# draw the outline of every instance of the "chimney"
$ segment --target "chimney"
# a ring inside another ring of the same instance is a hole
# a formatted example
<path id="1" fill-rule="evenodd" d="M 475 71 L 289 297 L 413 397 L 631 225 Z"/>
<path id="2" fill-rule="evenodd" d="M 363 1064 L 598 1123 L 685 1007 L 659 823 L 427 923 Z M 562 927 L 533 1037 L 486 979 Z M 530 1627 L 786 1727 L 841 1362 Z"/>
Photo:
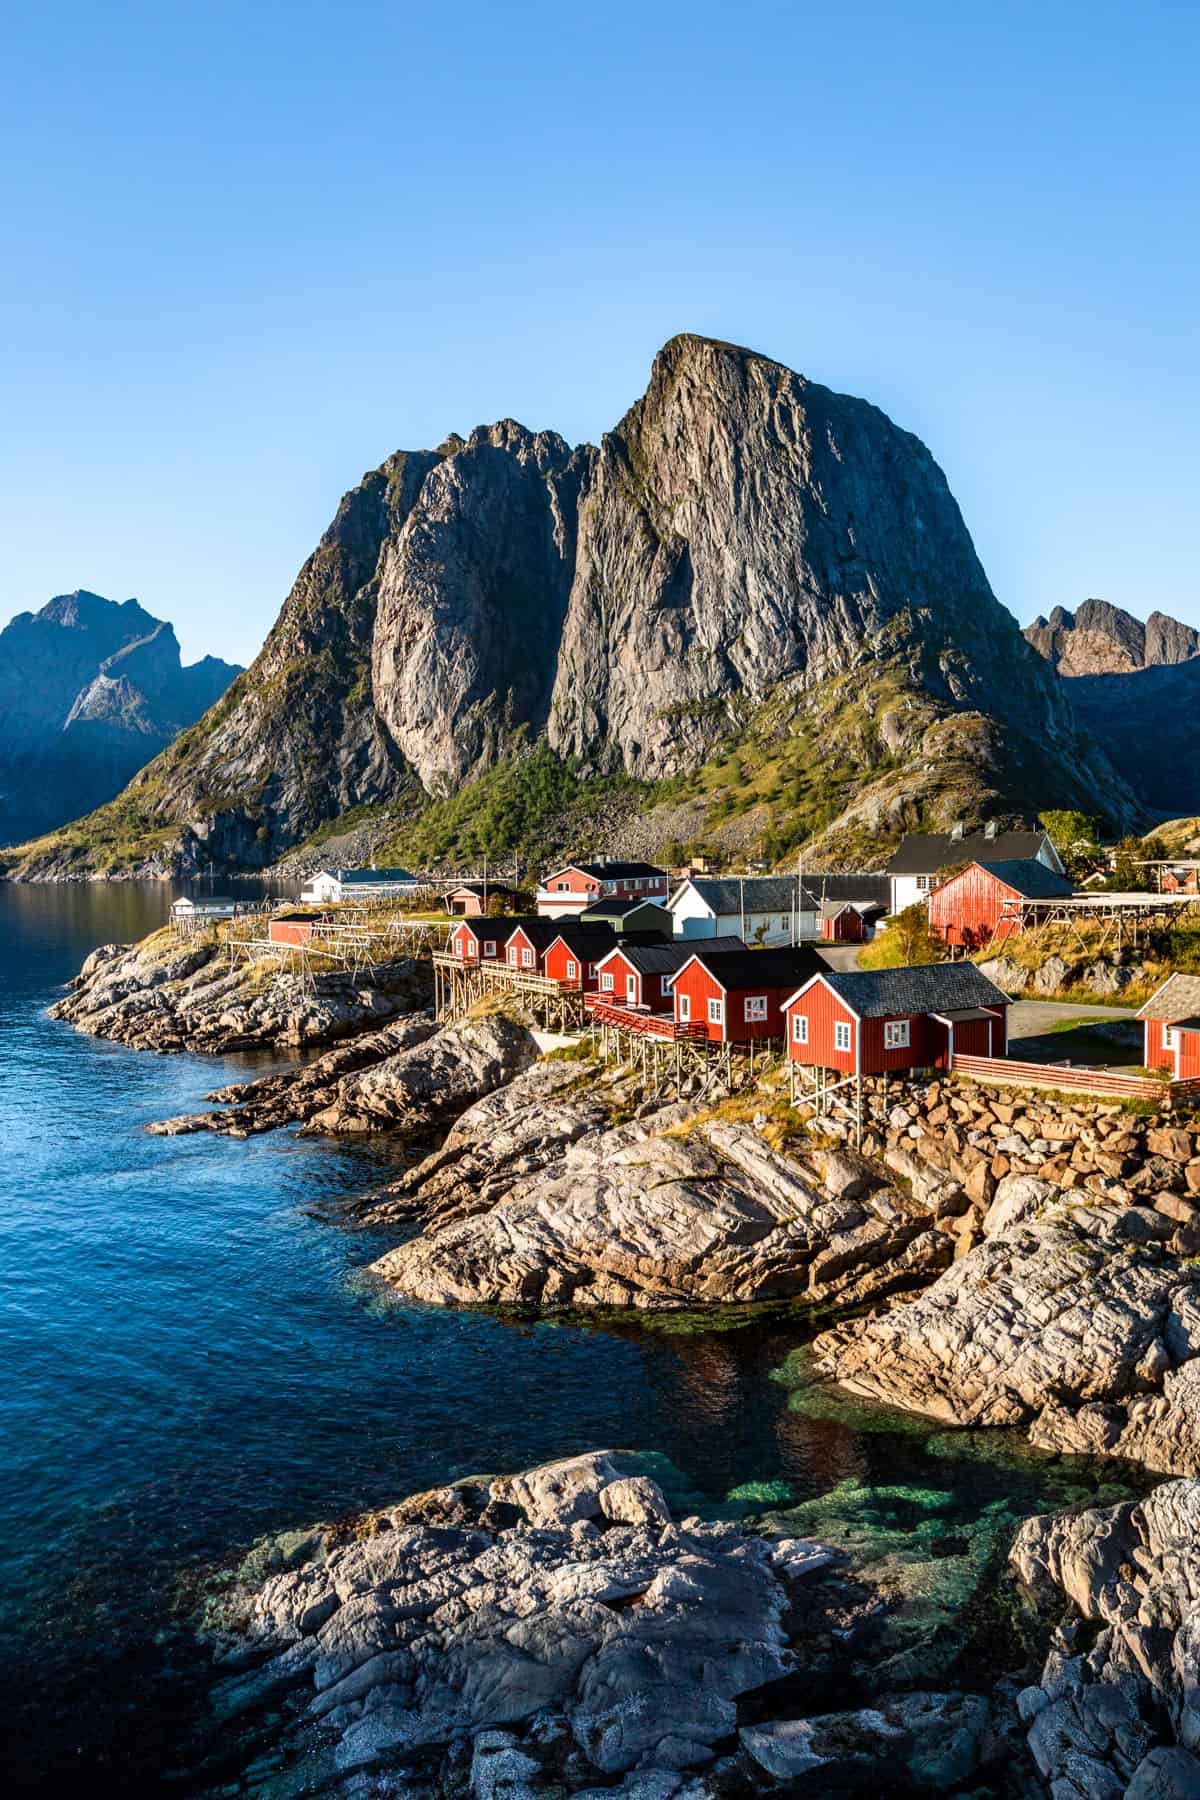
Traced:
<path id="1" fill-rule="evenodd" d="M 960 820 L 955 823 L 950 832 L 950 842 L 961 842 L 964 836 L 964 823 Z"/>
<path id="2" fill-rule="evenodd" d="M 984 838 L 990 840 L 994 840 L 997 834 L 997 822 L 993 820 L 986 823 L 984 829 Z"/>

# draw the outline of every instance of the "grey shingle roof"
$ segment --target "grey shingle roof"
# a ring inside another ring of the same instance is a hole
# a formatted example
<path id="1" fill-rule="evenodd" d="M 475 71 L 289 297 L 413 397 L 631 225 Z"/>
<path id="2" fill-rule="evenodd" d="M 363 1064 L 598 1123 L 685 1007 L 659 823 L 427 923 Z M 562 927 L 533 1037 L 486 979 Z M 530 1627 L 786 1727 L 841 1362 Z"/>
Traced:
<path id="1" fill-rule="evenodd" d="M 1048 899 L 1070 896 L 1074 892 L 1072 883 L 1032 857 L 1013 860 L 988 860 L 978 865 L 1027 899 Z"/>
<path id="2" fill-rule="evenodd" d="M 515 891 L 511 885 L 498 881 L 487 881 L 470 880 L 457 883 L 443 890 L 446 895 L 461 893 L 471 893 L 482 898 L 494 894 L 508 895 Z"/>
<path id="3" fill-rule="evenodd" d="M 1018 831 L 1001 831 L 990 837 L 981 831 L 967 834 L 957 839 L 948 834 L 908 834 L 886 866 L 888 875 L 932 874 L 949 865 L 988 860 L 1010 861 L 1036 857 L 1046 837 L 1044 830 L 1022 830 Z"/>
<path id="4" fill-rule="evenodd" d="M 586 907 L 580 917 L 585 920 L 622 917 L 640 908 L 653 907 L 660 913 L 666 914 L 665 902 L 650 897 L 626 899 L 612 897 L 599 899 Z"/>
<path id="5" fill-rule="evenodd" d="M 699 951 L 722 956 L 747 950 L 743 940 L 734 935 L 724 937 L 694 940 L 677 940 L 667 943 L 632 943 L 627 940 L 617 942 L 613 947 L 619 949 L 632 967 L 642 974 L 666 974 L 676 972 Z"/>
<path id="6" fill-rule="evenodd" d="M 890 906 L 890 880 L 886 873 L 823 873 L 806 869 L 804 873 L 804 886 L 819 899 L 829 902 L 848 902 L 860 908 L 876 906 L 885 910 Z"/>
<path id="7" fill-rule="evenodd" d="M 771 912 L 790 913 L 796 904 L 797 878 L 793 875 L 737 878 L 692 878 L 689 885 L 717 916 L 738 915 L 744 906 L 746 912 Z M 803 910 L 814 910 L 818 901 L 807 892 Z M 806 875 L 804 887 L 809 888 L 809 879 Z"/>
<path id="8" fill-rule="evenodd" d="M 954 1012 L 1009 1003 L 1008 998 L 969 961 L 868 971 L 824 972 L 827 985 L 861 1017 L 892 1017 L 931 1012 Z"/>
<path id="9" fill-rule="evenodd" d="M 363 869 L 338 869 L 331 872 L 342 884 L 363 885 L 373 885 L 397 883 L 416 883 L 417 877 L 408 870 L 400 868 L 367 868 Z"/>
<path id="10" fill-rule="evenodd" d="M 797 987 L 815 974 L 827 972 L 827 965 L 816 950 L 808 946 L 747 950 L 732 954 L 718 954 L 711 949 L 701 953 L 699 958 L 710 975 L 728 991 Z"/>
<path id="11" fill-rule="evenodd" d="M 541 923 L 536 915 L 508 915 L 495 918 L 480 917 L 464 919 L 456 923 L 455 930 L 464 927 L 471 931 L 481 940 L 505 941 L 518 926 Z"/>
<path id="12" fill-rule="evenodd" d="M 1136 1017 L 1172 1023 L 1181 1023 L 1200 1016 L 1200 977 L 1175 973 L 1139 1011 Z"/>

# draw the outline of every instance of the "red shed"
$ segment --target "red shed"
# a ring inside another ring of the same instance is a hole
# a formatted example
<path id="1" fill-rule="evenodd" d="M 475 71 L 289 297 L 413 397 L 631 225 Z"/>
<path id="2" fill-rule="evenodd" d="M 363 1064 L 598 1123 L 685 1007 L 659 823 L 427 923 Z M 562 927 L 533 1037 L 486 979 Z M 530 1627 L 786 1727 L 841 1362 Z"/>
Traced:
<path id="1" fill-rule="evenodd" d="M 1035 858 L 972 863 L 930 894 L 928 905 L 931 931 L 948 944 L 974 950 L 994 940 L 999 941 L 1022 928 L 1013 903 L 1021 902 L 1027 918 L 1031 905 L 1034 913 L 1048 911 L 1053 901 L 1072 895 L 1072 884 Z"/>
<path id="2" fill-rule="evenodd" d="M 1145 1029 L 1144 1063 L 1147 1068 L 1165 1070 L 1175 1079 L 1200 1078 L 1200 977 L 1174 973 L 1136 1015 L 1144 1021 Z"/>
<path id="3" fill-rule="evenodd" d="M 273 916 L 268 923 L 268 937 L 271 942 L 301 946 L 309 942 L 316 927 L 329 924 L 333 916 L 329 913 L 290 912 Z"/>
<path id="4" fill-rule="evenodd" d="M 865 919 L 858 909 L 849 902 L 825 901 L 820 905 L 820 928 L 823 941 L 837 943 L 864 943 L 867 939 L 868 933 Z"/>
<path id="5" fill-rule="evenodd" d="M 1196 894 L 1198 890 L 1197 870 L 1195 866 L 1182 866 L 1177 868 L 1163 868 L 1160 872 L 1160 891 L 1170 894 Z"/>
<path id="6" fill-rule="evenodd" d="M 671 1013 L 674 1009 L 673 978 L 699 950 L 716 955 L 746 951 L 742 938 L 730 935 L 717 939 L 664 942 L 652 939 L 638 943 L 625 939 L 601 961 L 598 986 L 601 995 L 616 1003 L 658 1013 Z"/>
<path id="7" fill-rule="evenodd" d="M 704 1026 L 710 1041 L 742 1043 L 784 1037 L 783 1003 L 796 987 L 827 967 L 817 951 L 807 946 L 735 951 L 709 949 L 696 953 L 690 944 L 691 953 L 672 981 L 675 1017 L 678 1023 Z"/>
<path id="8" fill-rule="evenodd" d="M 465 920 L 454 928 L 448 940 L 448 951 L 452 955 L 466 962 L 504 961 L 504 946 L 515 929 L 524 923 L 541 923 L 534 918 L 510 917 L 496 919 L 484 918 Z"/>
<path id="9" fill-rule="evenodd" d="M 665 905 L 670 887 L 667 872 L 647 862 L 605 860 L 567 865 L 552 871 L 544 877 L 537 891 L 536 902 L 539 914 L 549 917 L 572 917 L 602 898 L 653 900 Z"/>
<path id="10" fill-rule="evenodd" d="M 511 905 L 516 897 L 516 891 L 506 883 L 467 881 L 447 891 L 442 898 L 447 912 L 467 917 L 485 916 L 492 901 L 498 897 L 507 905 Z"/>
<path id="11" fill-rule="evenodd" d="M 786 1000 L 788 1054 L 793 1061 L 850 1074 L 881 1074 L 926 1067 L 952 1068 L 955 1053 L 997 1057 L 1007 1053 L 1007 998 L 972 962 L 961 962 L 869 971 L 817 973 Z"/>

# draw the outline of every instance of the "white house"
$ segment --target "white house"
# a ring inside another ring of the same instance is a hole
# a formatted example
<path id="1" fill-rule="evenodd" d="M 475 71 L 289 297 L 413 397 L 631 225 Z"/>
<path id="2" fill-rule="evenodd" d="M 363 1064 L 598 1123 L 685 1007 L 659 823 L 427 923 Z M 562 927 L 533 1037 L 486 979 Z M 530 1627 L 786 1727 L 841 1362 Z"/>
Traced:
<path id="1" fill-rule="evenodd" d="M 308 903 L 324 903 L 351 900 L 366 900 L 415 895 L 423 885 L 410 871 L 398 868 L 367 868 L 320 870 L 301 890 L 301 900 Z"/>
<path id="2" fill-rule="evenodd" d="M 729 935 L 740 936 L 749 946 L 782 945 L 814 940 L 819 936 L 818 901 L 806 886 L 801 896 L 796 876 L 768 876 L 764 877 L 688 878 L 678 887 L 668 902 L 676 938 L 709 938 Z"/>
<path id="3" fill-rule="evenodd" d="M 183 896 L 174 901 L 171 907 L 171 917 L 178 921 L 193 921 L 234 917 L 238 903 L 230 896 L 211 895 L 198 897 Z"/>
<path id="4" fill-rule="evenodd" d="M 1042 829 L 1006 831 L 989 822 L 982 830 L 968 833 L 958 826 L 946 834 L 907 834 L 886 868 L 890 883 L 890 911 L 893 915 L 919 901 L 925 901 L 938 882 L 939 870 L 979 862 L 1036 860 L 1062 877 L 1066 870 L 1047 833 Z"/>

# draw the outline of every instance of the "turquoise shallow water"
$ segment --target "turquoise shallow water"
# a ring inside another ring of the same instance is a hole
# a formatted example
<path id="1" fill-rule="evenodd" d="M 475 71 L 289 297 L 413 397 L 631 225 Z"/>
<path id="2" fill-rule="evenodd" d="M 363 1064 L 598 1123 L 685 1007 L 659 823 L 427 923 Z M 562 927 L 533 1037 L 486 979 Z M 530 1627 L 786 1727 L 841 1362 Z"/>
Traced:
<path id="1" fill-rule="evenodd" d="M 247 1070 L 247 1059 L 160 1058 L 91 1040 L 45 1018 L 45 1008 L 95 943 L 134 937 L 162 920 L 170 896 L 165 888 L 0 888 L 0 1673 L 10 1775 L 16 1788 L 55 1793 L 87 1770 L 91 1791 L 184 1792 L 195 1786 L 192 1746 L 204 1721 L 204 1671 L 171 1616 L 179 1574 L 231 1556 L 259 1534 L 371 1504 L 478 1469 L 504 1469 L 612 1442 L 666 1452 L 710 1505 L 743 1488 L 746 1501 L 855 1494 L 879 1484 L 945 1485 L 965 1518 L 1024 1484 L 1030 1511 L 1041 1474 L 1015 1476 L 989 1461 L 929 1455 L 920 1436 L 791 1406 L 787 1386 L 770 1377 L 804 1336 L 798 1323 L 776 1322 L 741 1331 L 658 1332 L 502 1321 L 400 1305 L 360 1271 L 392 1239 L 342 1227 L 337 1202 L 387 1175 L 385 1150 L 324 1144 L 283 1134 L 242 1142 L 214 1137 L 150 1138 L 140 1128 L 149 1119 L 194 1107 L 206 1090 Z"/>

